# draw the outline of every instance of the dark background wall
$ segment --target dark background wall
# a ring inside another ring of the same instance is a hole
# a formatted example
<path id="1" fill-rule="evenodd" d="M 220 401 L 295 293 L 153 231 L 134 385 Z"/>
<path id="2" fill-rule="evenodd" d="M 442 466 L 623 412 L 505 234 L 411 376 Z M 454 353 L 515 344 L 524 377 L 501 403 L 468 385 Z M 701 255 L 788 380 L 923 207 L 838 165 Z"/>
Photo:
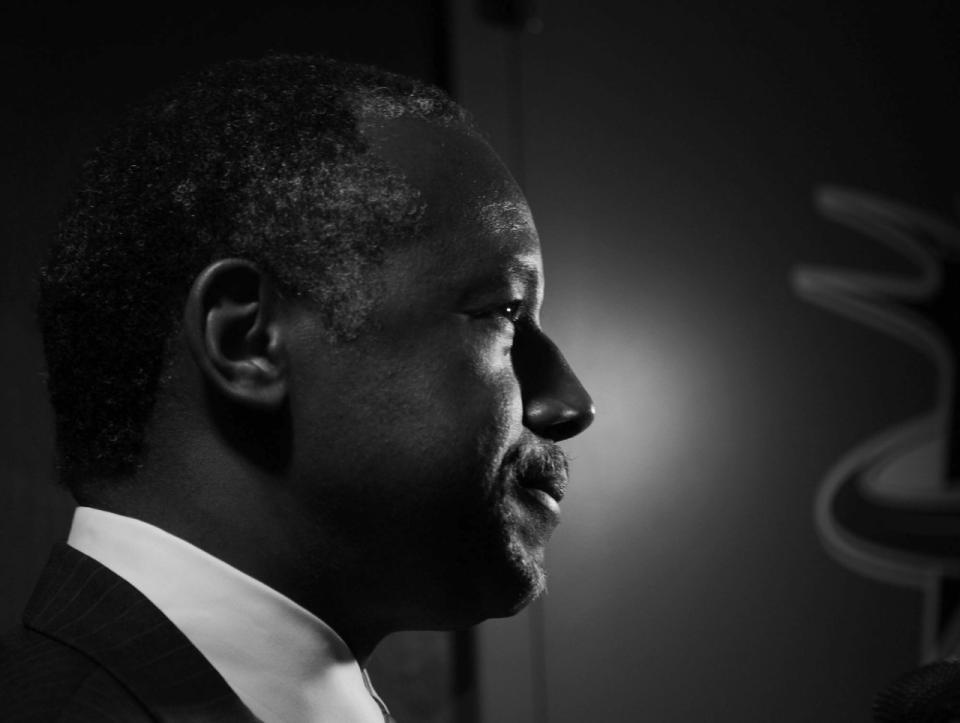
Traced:
<path id="1" fill-rule="evenodd" d="M 875 242 L 818 217 L 812 203 L 814 188 L 826 182 L 864 189 L 933 211 L 949 214 L 958 185 L 958 14 L 956 4 L 789 1 L 587 3 L 571 0 L 540 2 L 541 33 L 519 36 L 480 25 L 468 14 L 457 14 L 456 78 L 462 97 L 523 174 L 544 246 L 547 287 L 544 322 L 594 395 L 599 414 L 593 428 L 567 445 L 573 457 L 572 483 L 550 552 L 551 590 L 537 620 L 498 622 L 484 626 L 486 702 L 497 721 L 869 721 L 871 698 L 895 675 L 918 664 L 923 598 L 918 590 L 884 585 L 843 568 L 824 552 L 813 525 L 813 498 L 824 475 L 852 446 L 934 404 L 935 372 L 926 358 L 894 339 L 803 302 L 790 289 L 791 270 L 800 263 L 910 273 L 912 267 Z M 509 698 L 503 645 L 522 637 L 536 642 L 540 625 L 546 648 Z"/>
<path id="2" fill-rule="evenodd" d="M 960 181 L 958 12 L 949 1 L 881 4 L 859 1 L 541 2 L 542 33 L 519 36 L 479 20 L 474 2 L 286 2 L 255 10 L 234 6 L 120 6 L 106 10 L 21 4 L 0 17 L 0 66 L 3 70 L 0 272 L 0 367 L 4 374 L 0 423 L 0 627 L 14 622 L 51 542 L 64 535 L 71 505 L 53 486 L 53 454 L 38 338 L 32 326 L 33 276 L 81 158 L 123 104 L 195 67 L 226 57 L 257 56 L 269 49 L 320 52 L 372 62 L 453 86 L 524 181 L 543 237 L 547 278 L 546 325 L 592 391 L 601 414 L 589 432 L 571 443 L 573 482 L 550 556 L 551 590 L 546 602 L 514 620 L 485 623 L 479 630 L 483 720 L 493 723 L 571 723 L 585 720 L 868 721 L 871 697 L 894 675 L 918 663 L 922 595 L 860 577 L 827 557 L 813 527 L 811 504 L 821 478 L 845 451 L 872 434 L 926 409 L 934 402 L 935 380 L 928 360 L 895 341 L 799 301 L 789 287 L 790 270 L 800 262 L 904 271 L 908 266 L 876 244 L 817 217 L 811 202 L 812 189 L 825 181 L 869 190 L 947 214 Z M 413 636 L 385 653 L 398 678 L 388 684 L 411 722 L 452 720 L 451 661 L 445 639 Z"/>

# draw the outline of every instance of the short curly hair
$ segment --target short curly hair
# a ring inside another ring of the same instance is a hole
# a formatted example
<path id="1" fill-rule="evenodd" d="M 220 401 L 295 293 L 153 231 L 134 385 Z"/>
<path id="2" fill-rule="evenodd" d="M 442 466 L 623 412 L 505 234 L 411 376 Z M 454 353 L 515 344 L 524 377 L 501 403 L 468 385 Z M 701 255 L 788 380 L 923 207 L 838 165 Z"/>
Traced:
<path id="1" fill-rule="evenodd" d="M 423 207 L 417 192 L 369 150 L 360 125 L 365 118 L 407 115 L 473 130 L 469 116 L 439 89 L 379 69 L 314 57 L 275 55 L 260 60 L 230 62 L 204 71 L 132 110 L 84 166 L 76 199 L 61 221 L 58 238 L 41 273 L 39 314 L 47 362 L 48 385 L 56 418 L 60 481 L 75 492 L 84 481 L 126 477 L 137 471 L 145 446 L 145 429 L 153 411 L 171 337 L 178 330 L 184 302 L 197 273 L 217 258 L 238 256 L 250 260 L 273 277 L 282 294 L 314 303 L 328 331 L 340 341 L 357 335 L 371 298 L 364 282 L 387 248 L 419 234 Z"/>

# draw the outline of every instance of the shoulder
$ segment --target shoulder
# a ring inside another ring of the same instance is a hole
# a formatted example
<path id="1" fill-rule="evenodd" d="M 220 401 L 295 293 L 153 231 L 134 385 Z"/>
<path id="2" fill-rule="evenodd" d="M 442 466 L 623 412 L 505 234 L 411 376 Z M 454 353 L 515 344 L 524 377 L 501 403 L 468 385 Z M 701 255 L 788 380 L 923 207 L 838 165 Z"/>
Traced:
<path id="1" fill-rule="evenodd" d="M 149 721 L 150 717 L 131 694 L 111 675 L 94 660 L 75 649 L 35 631 L 21 627 L 0 637 L 0 721 L 20 721 L 69 723 L 122 721 L 126 722 Z"/>

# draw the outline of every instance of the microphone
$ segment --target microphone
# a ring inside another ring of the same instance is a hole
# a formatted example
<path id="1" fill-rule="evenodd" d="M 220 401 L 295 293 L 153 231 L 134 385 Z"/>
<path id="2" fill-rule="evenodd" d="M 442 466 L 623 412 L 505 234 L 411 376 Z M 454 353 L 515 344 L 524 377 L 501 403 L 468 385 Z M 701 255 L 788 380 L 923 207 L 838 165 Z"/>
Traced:
<path id="1" fill-rule="evenodd" d="M 873 705 L 873 715 L 875 723 L 960 723 L 960 659 L 947 659 L 925 665 L 900 676 L 878 694 Z"/>

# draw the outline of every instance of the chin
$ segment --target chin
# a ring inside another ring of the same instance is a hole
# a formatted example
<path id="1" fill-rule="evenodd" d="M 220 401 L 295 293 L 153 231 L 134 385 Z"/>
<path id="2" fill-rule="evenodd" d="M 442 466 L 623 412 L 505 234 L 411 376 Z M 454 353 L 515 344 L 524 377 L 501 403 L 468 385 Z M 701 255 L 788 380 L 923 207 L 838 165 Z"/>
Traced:
<path id="1" fill-rule="evenodd" d="M 484 591 L 488 610 L 484 618 L 500 618 L 515 615 L 536 599 L 546 591 L 546 576 L 543 563 L 543 549 L 532 552 L 518 541 L 513 541 L 509 547 L 507 569 L 500 575 L 495 588 L 492 584 Z"/>
<path id="2" fill-rule="evenodd" d="M 454 627 L 470 626 L 491 618 L 509 617 L 518 613 L 546 591 L 545 548 L 551 530 L 532 523 L 528 517 L 520 516 L 515 507 L 508 502 L 500 507 L 494 523 L 486 526 L 487 537 L 480 542 L 481 535 L 476 535 L 474 544 L 460 555 L 456 566 L 440 577 L 439 585 L 446 588 L 445 597 L 448 603 L 446 612 Z"/>
<path id="3" fill-rule="evenodd" d="M 518 613 L 546 591 L 546 576 L 541 566 L 526 559 L 519 563 L 500 568 L 496 574 L 476 575 L 471 578 L 471 582 L 455 592 L 448 590 L 431 596 L 429 602 L 421 600 L 415 611 L 394 629 L 458 630 L 473 626 L 489 619 L 510 617 Z M 443 601 L 441 606 L 437 606 L 438 601 Z"/>

